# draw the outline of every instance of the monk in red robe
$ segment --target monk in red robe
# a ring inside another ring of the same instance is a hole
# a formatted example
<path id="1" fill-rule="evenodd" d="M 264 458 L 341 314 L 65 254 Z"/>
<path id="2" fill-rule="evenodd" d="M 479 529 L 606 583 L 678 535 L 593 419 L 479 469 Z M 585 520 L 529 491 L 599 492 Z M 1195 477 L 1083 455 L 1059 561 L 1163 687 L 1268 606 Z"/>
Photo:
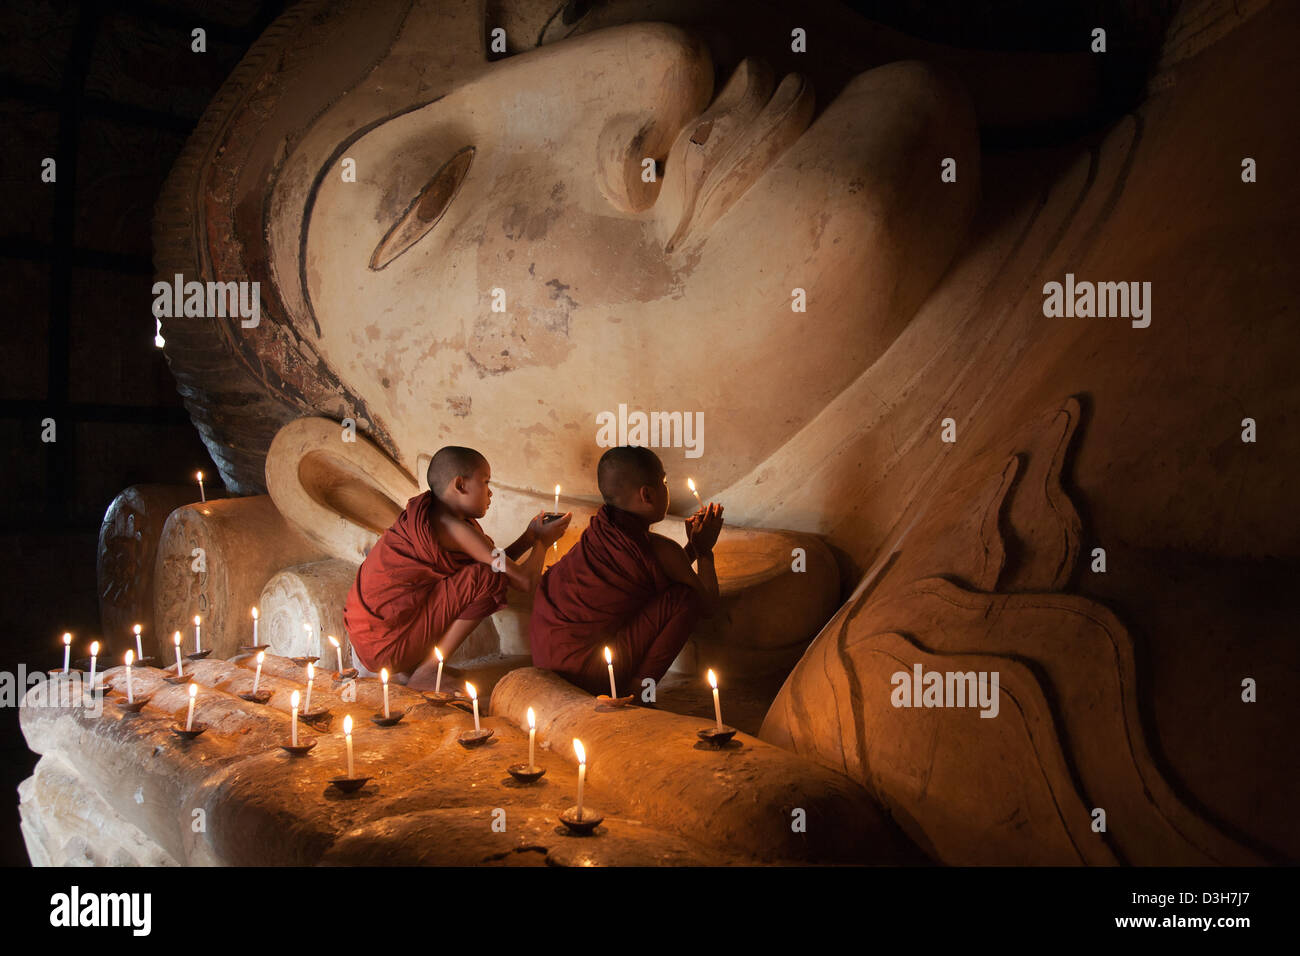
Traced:
<path id="1" fill-rule="evenodd" d="M 482 618 L 505 606 L 508 585 L 530 593 L 538 586 L 546 549 L 564 533 L 572 514 L 546 522 L 540 512 L 515 542 L 500 552 L 476 520 L 485 515 L 492 497 L 490 468 L 484 456 L 471 449 L 450 445 L 435 453 L 428 468 L 429 491 L 411 499 L 392 527 L 386 530 L 362 562 L 345 604 L 344 618 L 358 666 L 372 673 L 386 666 L 399 681 L 418 689 L 432 689 L 436 675 L 435 646 L 448 658 Z M 529 558 L 517 564 L 526 550 Z"/>
<path id="2" fill-rule="evenodd" d="M 688 548 L 648 529 L 666 515 L 670 499 L 664 469 L 657 455 L 648 448 L 623 446 L 609 449 L 598 462 L 597 482 L 605 504 L 587 526 L 578 543 L 544 574 L 536 591 L 530 625 L 530 640 L 534 666 L 550 669 L 593 694 L 609 693 L 608 672 L 602 649 L 611 647 L 619 693 L 640 693 L 645 679 L 661 680 L 685 643 L 700 615 L 711 615 L 720 603 L 712 550 L 722 526 L 722 506 L 711 503 L 687 519 Z"/>

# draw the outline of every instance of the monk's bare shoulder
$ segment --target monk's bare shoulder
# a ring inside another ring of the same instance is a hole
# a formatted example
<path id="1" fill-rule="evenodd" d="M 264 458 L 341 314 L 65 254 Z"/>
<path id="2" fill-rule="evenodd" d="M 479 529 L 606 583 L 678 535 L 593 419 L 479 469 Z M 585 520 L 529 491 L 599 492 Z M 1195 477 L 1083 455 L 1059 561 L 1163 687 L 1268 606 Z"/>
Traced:
<path id="1" fill-rule="evenodd" d="M 674 568 L 689 567 L 689 562 L 683 548 L 671 539 L 651 531 L 648 536 L 651 545 L 651 549 L 659 564 L 667 571 Z"/>

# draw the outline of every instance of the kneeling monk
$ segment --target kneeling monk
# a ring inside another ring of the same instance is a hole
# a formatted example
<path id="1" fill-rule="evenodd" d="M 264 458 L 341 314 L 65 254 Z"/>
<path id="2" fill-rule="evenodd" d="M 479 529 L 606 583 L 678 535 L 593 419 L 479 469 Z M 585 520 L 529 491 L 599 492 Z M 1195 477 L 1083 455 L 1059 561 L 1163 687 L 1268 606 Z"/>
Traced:
<path id="1" fill-rule="evenodd" d="M 609 449 L 598 462 L 597 482 L 605 504 L 593 517 L 576 545 L 544 574 L 535 595 L 530 625 L 530 641 L 534 665 L 555 671 L 592 694 L 608 693 L 608 674 L 602 648 L 608 645 L 614 654 L 615 675 L 620 692 L 639 693 L 644 677 L 660 681 L 682 648 L 700 614 L 712 614 L 720 602 L 712 550 L 722 526 L 722 507 L 711 503 L 686 521 L 689 543 L 685 550 L 669 538 L 650 532 L 650 526 L 664 518 L 670 501 L 664 469 L 657 455 L 648 448 L 623 446 Z"/>
<path id="2" fill-rule="evenodd" d="M 392 527 L 386 530 L 361 564 L 345 605 L 344 617 L 359 670 L 374 672 L 385 666 L 400 680 L 417 689 L 432 689 L 437 664 L 431 659 L 436 645 L 448 658 L 481 619 L 505 605 L 507 585 L 530 592 L 536 588 L 547 548 L 563 534 L 572 515 L 545 523 L 540 512 L 516 541 L 500 553 L 476 520 L 485 515 L 492 497 L 489 463 L 479 452 L 451 445 L 436 452 L 428 466 L 429 491 L 411 499 Z M 516 561 L 530 548 L 529 558 L 521 564 Z"/>

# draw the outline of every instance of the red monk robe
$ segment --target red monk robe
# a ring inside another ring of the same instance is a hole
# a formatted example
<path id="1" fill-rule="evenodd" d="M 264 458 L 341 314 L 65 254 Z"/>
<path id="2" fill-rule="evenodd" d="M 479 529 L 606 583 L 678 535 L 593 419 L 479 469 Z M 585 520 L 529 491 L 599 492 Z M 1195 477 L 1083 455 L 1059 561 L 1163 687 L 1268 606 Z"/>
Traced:
<path id="1" fill-rule="evenodd" d="M 534 666 L 550 669 L 592 694 L 609 694 L 609 680 L 602 648 L 611 646 L 619 695 L 640 693 L 644 677 L 660 681 L 686 642 L 703 609 L 692 587 L 670 581 L 652 552 L 648 524 L 638 516 L 606 504 L 593 517 L 576 545 L 544 574 L 536 591 L 530 623 L 530 641 Z"/>
<path id="2" fill-rule="evenodd" d="M 372 672 L 386 666 L 392 673 L 411 673 L 433 654 L 434 647 L 455 619 L 481 619 L 506 605 L 507 576 L 464 553 L 443 548 L 436 539 L 431 512 L 437 498 L 429 491 L 411 499 L 392 527 L 385 531 L 361 565 L 345 604 L 344 618 L 355 656 Z M 470 519 L 481 532 L 478 522 Z"/>

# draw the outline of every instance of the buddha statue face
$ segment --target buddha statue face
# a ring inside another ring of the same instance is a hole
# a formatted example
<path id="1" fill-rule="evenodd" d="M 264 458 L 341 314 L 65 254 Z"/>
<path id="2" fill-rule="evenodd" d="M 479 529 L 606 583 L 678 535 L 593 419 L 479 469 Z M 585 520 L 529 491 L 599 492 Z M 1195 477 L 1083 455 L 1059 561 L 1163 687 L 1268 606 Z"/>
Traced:
<path id="1" fill-rule="evenodd" d="M 692 474 L 708 494 L 747 474 L 812 418 L 889 346 L 948 264 L 972 213 L 979 179 L 975 120 L 962 92 L 923 64 L 895 63 L 859 74 L 828 104 L 797 74 L 778 77 L 760 60 L 744 59 L 715 94 L 713 64 L 705 43 L 675 25 L 644 22 L 599 30 L 495 62 L 427 104 L 412 89 L 412 106 L 357 128 L 319 153 L 311 188 L 280 189 L 274 202 L 293 205 L 302 228 L 273 245 L 272 269 L 299 292 L 290 318 L 349 389 L 364 397 L 413 473 L 419 455 L 453 442 L 481 449 L 506 486 L 594 490 L 600 415 L 669 412 L 644 442 L 656 447 L 673 481 Z M 705 428 L 689 450 L 676 423 L 700 414 Z M 961 172 L 956 184 L 940 180 L 942 159 L 956 156 Z"/>

